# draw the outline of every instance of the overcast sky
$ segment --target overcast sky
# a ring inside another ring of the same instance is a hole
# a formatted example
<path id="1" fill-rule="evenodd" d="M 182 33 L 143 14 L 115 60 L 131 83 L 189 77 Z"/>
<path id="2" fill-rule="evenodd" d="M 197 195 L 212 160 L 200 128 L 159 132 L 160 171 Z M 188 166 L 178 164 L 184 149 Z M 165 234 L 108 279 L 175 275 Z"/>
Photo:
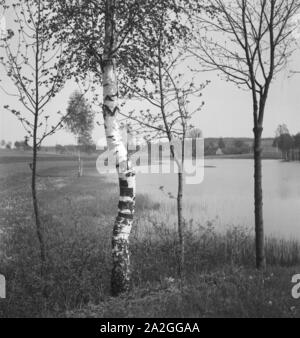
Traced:
<path id="1" fill-rule="evenodd" d="M 251 92 L 237 89 L 234 85 L 223 81 L 217 77 L 215 73 L 202 73 L 200 76 L 203 81 L 210 79 L 211 83 L 203 92 L 203 99 L 205 103 L 203 110 L 194 117 L 193 124 L 202 130 L 204 137 L 252 137 L 252 130 L 253 126 Z M 273 137 L 278 124 L 286 123 L 291 133 L 295 134 L 300 131 L 300 74 L 290 77 L 290 69 L 300 70 L 300 51 L 295 53 L 287 69 L 282 72 L 274 81 L 272 85 L 265 115 L 264 129 L 263 137 Z M 20 107 L 15 97 L 7 96 L 0 88 L 0 140 L 10 141 L 14 143 L 17 140 L 22 140 L 26 134 L 20 122 L 9 112 L 3 109 L 3 105 L 9 105 L 16 108 Z M 73 81 L 69 81 L 61 92 L 52 100 L 47 109 L 47 113 L 54 114 L 58 110 L 65 112 L 69 96 L 75 89 L 79 89 L 77 84 Z M 44 145 L 66 144 L 74 143 L 74 137 L 65 131 L 61 131 L 45 140 Z M 7 90 L 13 91 L 13 87 L 11 82 L 5 75 L 4 69 L 0 65 L 0 76 L 2 86 Z M 95 125 L 93 136 L 95 142 L 104 136 L 104 132 L 103 127 Z M 98 116 L 98 120 L 101 121 L 101 107 L 97 107 Z M 11 18 L 6 17 L 7 26 L 12 25 Z M 138 102 L 136 107 L 140 110 L 142 103 Z M 192 104 L 197 105 L 197 101 Z M 101 87 L 98 92 L 101 93 Z"/>

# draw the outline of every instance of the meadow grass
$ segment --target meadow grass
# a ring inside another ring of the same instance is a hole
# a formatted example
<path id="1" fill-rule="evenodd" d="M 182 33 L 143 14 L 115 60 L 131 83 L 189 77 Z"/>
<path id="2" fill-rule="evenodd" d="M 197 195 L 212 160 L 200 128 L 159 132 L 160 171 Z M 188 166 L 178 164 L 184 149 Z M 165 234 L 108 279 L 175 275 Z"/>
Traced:
<path id="1" fill-rule="evenodd" d="M 268 268 L 264 273 L 254 270 L 254 243 L 253 232 L 248 229 L 237 227 L 229 227 L 222 234 L 215 229 L 213 223 L 200 224 L 190 218 L 185 221 L 186 235 L 186 279 L 183 286 L 178 279 L 177 266 L 177 242 L 176 223 L 166 223 L 167 217 L 153 217 L 167 209 L 162 205 L 149 199 L 147 195 L 137 194 L 137 213 L 131 237 L 132 285 L 129 293 L 117 298 L 110 298 L 109 293 L 111 261 L 110 247 L 112 226 L 116 211 L 118 186 L 86 169 L 84 177 L 76 178 L 76 166 L 74 172 L 62 164 L 41 170 L 38 182 L 38 188 L 48 256 L 47 260 L 46 281 L 41 281 L 39 253 L 32 213 L 29 184 L 29 176 L 6 176 L 1 198 L 0 272 L 7 278 L 7 299 L 0 301 L 0 317 L 212 317 L 300 317 L 300 302 L 291 298 L 291 277 L 300 271 L 300 246 L 297 241 L 268 238 L 266 242 L 266 253 Z M 46 297 L 41 292 L 46 282 Z M 67 170 L 71 175 L 63 175 Z"/>

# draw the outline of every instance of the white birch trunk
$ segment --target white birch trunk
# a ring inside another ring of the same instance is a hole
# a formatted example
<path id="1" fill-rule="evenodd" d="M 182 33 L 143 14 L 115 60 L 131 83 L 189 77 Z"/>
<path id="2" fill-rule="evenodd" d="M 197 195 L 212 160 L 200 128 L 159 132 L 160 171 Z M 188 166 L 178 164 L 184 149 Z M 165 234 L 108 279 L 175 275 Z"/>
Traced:
<path id="1" fill-rule="evenodd" d="M 128 290 L 130 278 L 130 265 L 129 242 L 129 238 L 132 226 L 135 202 L 135 173 L 128 158 L 127 148 L 122 140 L 120 128 L 117 119 L 117 114 L 119 110 L 118 101 L 118 86 L 114 60 L 104 60 L 103 65 L 103 112 L 107 143 L 109 149 L 116 157 L 117 168 L 119 180 L 120 192 L 118 208 L 118 214 L 114 224 L 112 240 L 112 252 L 113 264 L 111 282 L 111 290 L 113 295 L 117 295 Z"/>
<path id="2" fill-rule="evenodd" d="M 127 149 L 126 145 L 123 143 L 119 124 L 117 120 L 117 116 L 119 111 L 118 98 L 118 86 L 115 57 L 114 52 L 116 44 L 115 37 L 115 24 L 114 20 L 115 0 L 106 0 L 105 21 L 105 39 L 103 56 L 102 60 L 103 84 L 103 113 L 107 144 L 110 151 L 112 151 L 116 159 L 120 190 L 118 209 L 118 214 L 114 224 L 112 238 L 112 261 L 111 292 L 114 297 L 124 292 L 128 291 L 130 279 L 130 267 L 129 238 L 132 227 L 135 203 L 135 173 L 128 158 Z"/>
<path id="3" fill-rule="evenodd" d="M 106 0 L 105 37 L 105 42 L 102 65 L 103 77 L 103 113 L 107 144 L 110 151 L 112 151 L 116 159 L 120 190 L 118 209 L 118 214 L 114 225 L 112 239 L 112 255 L 113 263 L 111 281 L 111 292 L 113 296 L 127 291 L 129 287 L 130 277 L 130 267 L 129 238 L 132 227 L 135 203 L 135 173 L 128 158 L 127 147 L 122 140 L 121 133 L 117 117 L 119 111 L 118 98 L 118 85 L 115 59 L 113 55 L 116 43 L 114 35 L 115 32 L 114 27 L 114 18 L 115 0 Z"/>

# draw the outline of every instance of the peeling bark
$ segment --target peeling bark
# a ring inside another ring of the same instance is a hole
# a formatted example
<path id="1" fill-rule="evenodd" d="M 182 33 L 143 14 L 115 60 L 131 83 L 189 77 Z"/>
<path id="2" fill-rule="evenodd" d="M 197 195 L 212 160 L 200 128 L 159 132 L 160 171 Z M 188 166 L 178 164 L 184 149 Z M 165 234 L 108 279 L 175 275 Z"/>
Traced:
<path id="1" fill-rule="evenodd" d="M 112 151 L 116 159 L 117 170 L 118 174 L 120 191 L 118 207 L 118 214 L 114 224 L 112 238 L 112 257 L 113 263 L 111 281 L 111 292 L 114 297 L 124 292 L 128 291 L 130 279 L 130 267 L 129 238 L 132 227 L 135 203 L 135 173 L 129 160 L 126 145 L 123 143 L 120 128 L 117 119 L 117 115 L 119 111 L 118 98 L 118 85 L 115 59 L 113 53 L 115 44 L 114 33 L 114 0 L 106 0 L 106 7 L 105 38 L 105 44 L 102 67 L 103 75 L 103 113 L 107 144 L 110 151 Z"/>
<path id="2" fill-rule="evenodd" d="M 130 266 L 129 243 L 129 238 L 132 226 L 135 202 L 135 173 L 128 158 L 127 150 L 122 140 L 121 134 L 117 118 L 117 113 L 119 109 L 118 104 L 118 88 L 114 60 L 106 61 L 103 70 L 103 93 L 104 97 L 103 112 L 106 135 L 108 147 L 116 157 L 117 169 L 119 180 L 120 193 L 118 207 L 118 214 L 113 228 L 112 245 L 112 252 L 113 264 L 111 282 L 111 289 L 112 295 L 117 295 L 128 290 L 130 277 Z"/>

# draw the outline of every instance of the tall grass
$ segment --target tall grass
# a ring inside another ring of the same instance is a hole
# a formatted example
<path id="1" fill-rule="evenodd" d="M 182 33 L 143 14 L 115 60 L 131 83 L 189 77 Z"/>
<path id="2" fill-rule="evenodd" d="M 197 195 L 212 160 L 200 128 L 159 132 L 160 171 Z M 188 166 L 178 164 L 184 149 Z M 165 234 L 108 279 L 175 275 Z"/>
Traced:
<path id="1" fill-rule="evenodd" d="M 299 304 L 290 303 L 291 276 L 300 271 L 300 246 L 298 241 L 266 238 L 266 255 L 269 268 L 264 274 L 258 273 L 254 270 L 254 233 L 247 228 L 229 227 L 219 233 L 211 222 L 203 224 L 186 216 L 186 283 L 183 288 L 179 287 L 177 272 L 177 228 L 173 218 L 165 214 L 165 206 L 151 201 L 145 194 L 137 197 L 137 214 L 131 237 L 132 283 L 130 295 L 112 300 L 109 295 L 111 260 L 111 234 L 117 203 L 114 193 L 118 188 L 112 183 L 108 183 L 95 176 L 77 178 L 63 178 L 59 171 L 56 177 L 40 178 L 39 182 L 42 217 L 47 251 L 46 296 L 42 294 L 44 282 L 40 280 L 40 259 L 28 189 L 24 177 L 11 178 L 2 194 L 0 205 L 1 216 L 0 241 L 0 271 L 7 279 L 7 298 L 0 301 L 0 317 L 14 317 L 83 316 L 183 316 L 296 316 L 300 314 Z"/>
<path id="2" fill-rule="evenodd" d="M 8 283 L 7 300 L 0 302 L 0 317 L 20 316 L 24 317 L 53 316 L 60 316 L 75 309 L 80 309 L 92 304 L 100 306 L 105 301 L 112 302 L 109 298 L 109 286 L 111 259 L 110 254 L 110 242 L 111 222 L 105 217 L 95 222 L 95 218 L 88 217 L 89 211 L 77 210 L 71 200 L 66 200 L 63 208 L 70 211 L 65 215 L 56 216 L 42 215 L 45 229 L 48 257 L 46 276 L 47 298 L 42 296 L 42 282 L 39 276 L 39 252 L 32 220 L 28 217 L 22 220 L 17 218 L 9 220 L 10 227 L 6 229 L 1 241 L 0 272 L 6 276 Z M 187 284 L 195 285 L 194 281 L 197 275 L 197 283 L 204 278 L 207 289 L 213 285 L 206 281 L 219 271 L 222 276 L 225 267 L 238 273 L 238 268 L 251 269 L 254 265 L 254 240 L 250 231 L 236 227 L 230 228 L 224 233 L 218 233 L 210 223 L 204 226 L 195 223 L 191 219 L 186 225 L 187 234 L 186 241 L 186 267 Z M 131 247 L 132 257 L 132 290 L 141 296 L 145 290 L 154 289 L 164 294 L 171 287 L 177 296 L 177 255 L 176 250 L 177 235 L 174 225 L 152 222 L 146 215 L 146 208 L 140 214 L 134 228 Z M 300 247 L 297 241 L 286 241 L 272 238 L 267 240 L 266 253 L 268 264 L 274 267 L 290 267 L 300 264 Z M 188 292 L 184 301 L 185 303 L 193 296 Z M 169 303 L 165 315 L 172 310 Z M 219 293 L 213 286 L 211 292 Z M 115 313 L 110 307 L 110 314 Z"/>

